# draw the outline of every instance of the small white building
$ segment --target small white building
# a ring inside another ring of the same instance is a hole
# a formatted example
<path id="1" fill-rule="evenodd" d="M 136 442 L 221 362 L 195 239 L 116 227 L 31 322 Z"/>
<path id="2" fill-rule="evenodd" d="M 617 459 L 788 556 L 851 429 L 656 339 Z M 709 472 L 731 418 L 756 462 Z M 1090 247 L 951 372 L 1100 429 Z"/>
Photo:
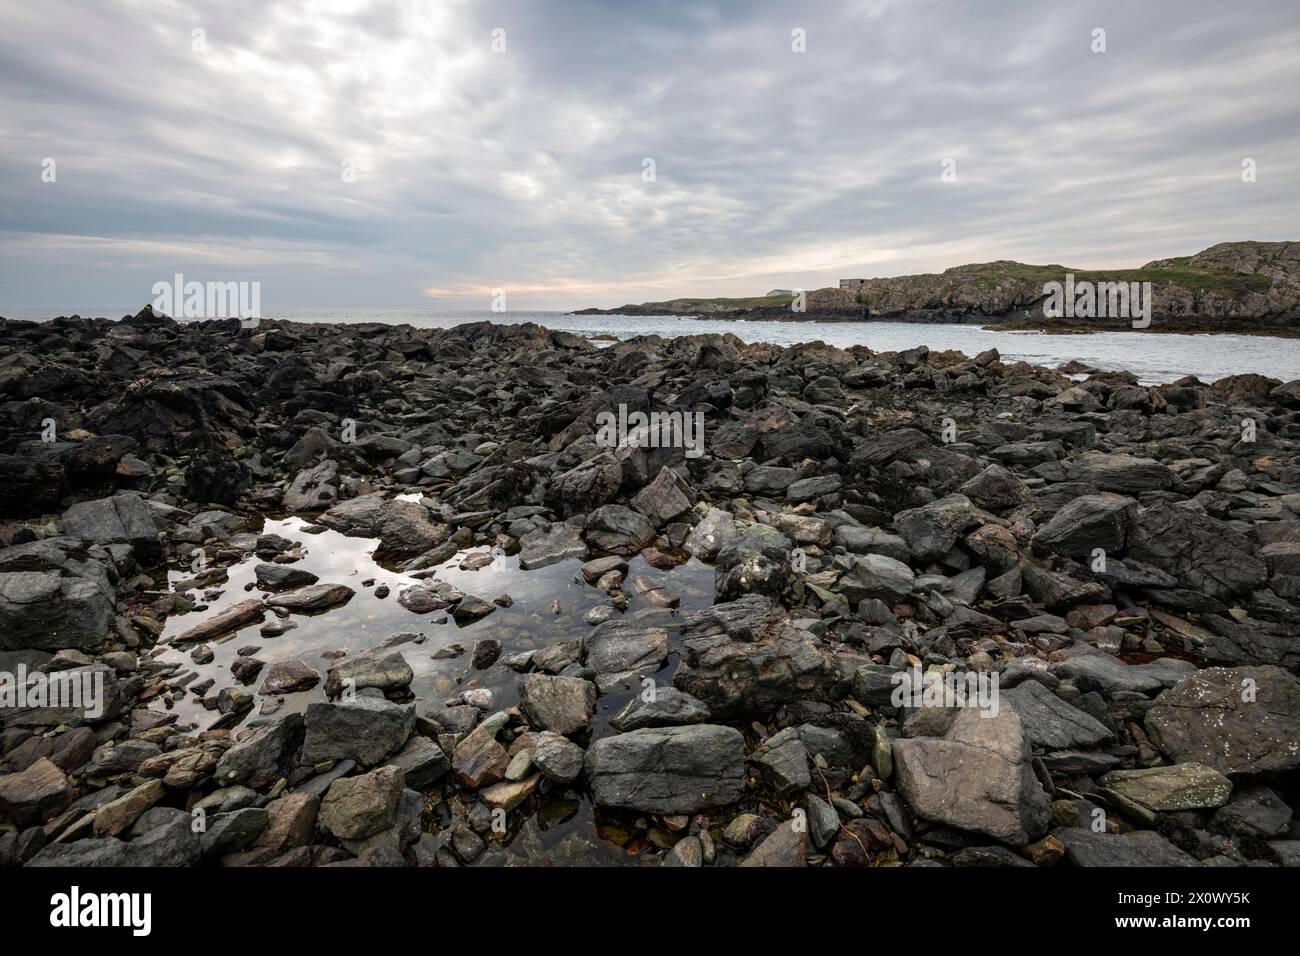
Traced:
<path id="1" fill-rule="evenodd" d="M 866 280 L 861 278 L 854 279 L 839 279 L 839 289 L 850 289 L 855 290 L 861 287 Z"/>

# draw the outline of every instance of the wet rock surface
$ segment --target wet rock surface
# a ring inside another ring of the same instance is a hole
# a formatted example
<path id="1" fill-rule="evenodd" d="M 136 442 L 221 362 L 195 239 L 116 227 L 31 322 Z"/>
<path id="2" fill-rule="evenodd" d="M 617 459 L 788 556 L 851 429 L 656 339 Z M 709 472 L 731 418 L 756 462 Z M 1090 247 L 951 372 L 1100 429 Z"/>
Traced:
<path id="1" fill-rule="evenodd" d="M 645 337 L 604 347 L 530 325 L 473 324 L 440 331 L 378 325 L 179 323 L 145 312 L 131 321 L 0 322 L 0 471 L 6 478 L 0 529 L 0 863 L 7 865 L 645 864 L 682 866 L 1113 865 L 1294 865 L 1300 741 L 1300 385 L 1268 379 L 1144 386 L 1125 373 L 1042 369 L 985 355 L 749 344 L 729 336 Z M 703 443 L 602 440 L 597 416 L 625 409 L 703 416 Z"/>

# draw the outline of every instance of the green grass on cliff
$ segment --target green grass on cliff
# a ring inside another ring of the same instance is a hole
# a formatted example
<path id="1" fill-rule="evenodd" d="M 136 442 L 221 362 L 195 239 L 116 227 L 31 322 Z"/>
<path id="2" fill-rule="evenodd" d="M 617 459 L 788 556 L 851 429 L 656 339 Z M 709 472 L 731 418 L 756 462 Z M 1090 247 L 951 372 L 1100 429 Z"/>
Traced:
<path id="1" fill-rule="evenodd" d="M 1118 282 L 1150 281 L 1154 284 L 1173 283 L 1193 291 L 1220 291 L 1230 293 L 1268 290 L 1272 281 L 1269 277 L 1205 269 L 1190 265 L 1191 256 L 1166 260 L 1169 264 L 1158 267 L 1111 270 L 1073 269 L 1059 265 L 1036 265 L 1014 262 L 1002 262 L 967 265 L 949 269 L 946 273 L 960 273 L 979 285 L 991 288 L 1007 280 L 1030 281 L 1036 283 L 1063 281 L 1066 273 L 1073 273 L 1075 281 Z"/>

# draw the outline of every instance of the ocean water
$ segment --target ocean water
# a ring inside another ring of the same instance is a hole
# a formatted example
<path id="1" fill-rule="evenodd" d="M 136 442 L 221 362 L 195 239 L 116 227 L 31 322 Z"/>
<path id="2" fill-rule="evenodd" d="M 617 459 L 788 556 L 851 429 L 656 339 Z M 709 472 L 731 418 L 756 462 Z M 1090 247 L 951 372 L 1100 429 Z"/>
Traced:
<path id="1" fill-rule="evenodd" d="M 1192 335 L 1123 331 L 1071 334 L 991 330 L 976 325 L 875 322 L 838 323 L 782 321 L 735 321 L 669 316 L 582 315 L 542 311 L 323 310 L 268 310 L 266 318 L 345 323 L 382 322 L 428 328 L 445 328 L 469 322 L 532 323 L 589 337 L 611 336 L 620 340 L 650 333 L 667 337 L 708 333 L 730 333 L 747 342 L 763 341 L 783 345 L 819 340 L 840 347 L 863 345 L 877 351 L 897 351 L 925 345 L 934 350 L 956 349 L 970 355 L 996 347 L 1005 361 L 1022 361 L 1053 368 L 1073 360 L 1104 370 L 1128 370 L 1146 384 L 1168 382 L 1190 374 L 1208 382 L 1231 375 L 1256 373 L 1287 381 L 1300 377 L 1300 340 L 1230 334 Z M 48 318 L 48 313 L 26 310 L 9 314 L 14 318 Z M 81 314 L 121 316 L 122 309 Z"/>

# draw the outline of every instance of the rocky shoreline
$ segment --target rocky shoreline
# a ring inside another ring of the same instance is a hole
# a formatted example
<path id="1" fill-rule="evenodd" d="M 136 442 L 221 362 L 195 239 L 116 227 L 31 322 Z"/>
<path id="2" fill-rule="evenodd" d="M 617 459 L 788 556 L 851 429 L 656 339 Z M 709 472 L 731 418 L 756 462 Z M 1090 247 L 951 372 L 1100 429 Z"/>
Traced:
<path id="1" fill-rule="evenodd" d="M 99 712 L 9 700 L 0 709 L 0 865 L 445 866 L 575 862 L 541 838 L 566 821 L 623 862 L 683 866 L 1300 866 L 1300 519 L 1300 384 L 1254 375 L 1144 387 L 1124 373 L 1003 363 L 997 355 L 745 344 L 733 336 L 643 337 L 599 349 L 580 337 L 531 325 L 472 324 L 442 331 L 383 325 L 176 323 L 147 309 L 120 322 L 74 318 L 0 324 L 0 673 L 102 689 Z M 519 576 L 567 570 L 590 607 L 579 616 L 557 598 L 547 640 L 522 650 L 483 629 L 516 599 L 458 583 L 502 560 Z M 363 650 L 285 654 L 275 643 L 296 628 L 319 635 L 364 600 L 410 616 L 410 627 Z M 600 441 L 600 417 L 622 411 L 703 416 L 703 450 Z M 310 541 L 324 531 L 371 541 L 399 585 L 329 577 Z M 453 694 L 415 693 L 430 657 L 455 669 Z M 673 575 L 711 571 L 712 594 L 684 601 Z M 306 516 L 290 535 L 259 532 L 264 515 Z M 936 694 L 899 699 L 910 675 Z M 251 574 L 244 594 L 226 594 L 236 568 Z"/>

